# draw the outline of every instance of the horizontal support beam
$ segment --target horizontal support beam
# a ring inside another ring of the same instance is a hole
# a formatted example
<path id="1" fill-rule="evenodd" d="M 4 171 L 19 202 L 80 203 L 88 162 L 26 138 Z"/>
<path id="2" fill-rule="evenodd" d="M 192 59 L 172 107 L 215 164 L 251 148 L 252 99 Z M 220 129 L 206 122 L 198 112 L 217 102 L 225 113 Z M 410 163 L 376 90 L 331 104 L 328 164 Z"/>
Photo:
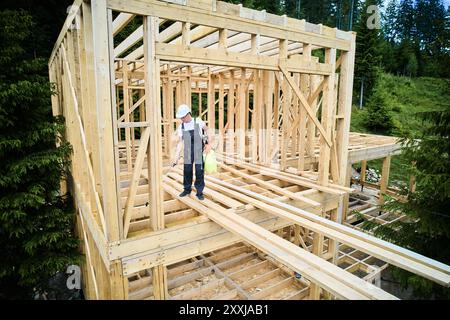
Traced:
<path id="1" fill-rule="evenodd" d="M 387 144 L 389 145 L 384 145 L 371 147 L 367 148 L 353 150 L 349 150 L 348 158 L 348 162 L 352 164 L 364 160 L 368 161 L 383 158 L 389 155 L 397 155 L 401 153 L 401 144 Z"/>
<path id="2" fill-rule="evenodd" d="M 265 56 L 246 53 L 226 52 L 222 50 L 190 47 L 161 43 L 156 43 L 156 56 L 161 60 L 177 62 L 206 64 L 233 67 L 258 69 L 275 71 L 279 71 L 279 61 L 278 57 Z M 331 66 L 327 64 L 308 61 L 295 57 L 297 58 L 287 59 L 285 64 L 286 68 L 289 72 L 305 73 L 309 74 L 328 75 L 331 73 Z"/>
<path id="3" fill-rule="evenodd" d="M 271 37 L 277 39 L 285 39 L 303 43 L 307 43 L 321 47 L 334 48 L 346 51 L 350 50 L 350 41 L 341 39 L 334 36 L 299 30 L 295 30 L 291 27 L 278 25 L 241 17 L 234 14 L 224 14 L 213 10 L 212 5 L 210 10 L 195 8 L 191 3 L 189 6 L 167 3 L 162 1 L 150 0 L 143 1 L 135 0 L 124 1 L 122 0 L 108 0 L 107 3 L 108 8 L 119 11 L 131 13 L 139 15 L 146 15 L 153 16 L 165 19 L 191 23 L 191 24 L 207 26 L 222 29 L 226 29 L 253 34 L 259 33 L 262 36 Z"/>
<path id="4" fill-rule="evenodd" d="M 130 275 L 135 273 L 155 266 L 161 264 L 168 265 L 191 258 L 195 256 L 223 248 L 242 241 L 240 237 L 230 232 L 225 230 L 214 222 L 208 222 L 210 228 L 219 229 L 215 232 L 211 232 L 207 231 L 202 237 L 196 238 L 189 237 L 192 241 L 182 241 L 176 244 L 170 245 L 164 245 L 158 246 L 158 243 L 155 243 L 157 237 L 153 237 L 154 241 L 153 246 L 158 247 L 150 251 L 135 257 L 128 257 L 123 259 L 123 265 L 124 275 Z M 265 218 L 255 222 L 262 227 L 268 230 L 273 231 L 291 225 L 288 221 L 264 214 L 259 211 L 260 215 Z M 182 231 L 188 233 L 187 229 Z M 172 234 L 172 239 L 176 236 Z M 143 244 L 145 241 L 139 241 Z"/>

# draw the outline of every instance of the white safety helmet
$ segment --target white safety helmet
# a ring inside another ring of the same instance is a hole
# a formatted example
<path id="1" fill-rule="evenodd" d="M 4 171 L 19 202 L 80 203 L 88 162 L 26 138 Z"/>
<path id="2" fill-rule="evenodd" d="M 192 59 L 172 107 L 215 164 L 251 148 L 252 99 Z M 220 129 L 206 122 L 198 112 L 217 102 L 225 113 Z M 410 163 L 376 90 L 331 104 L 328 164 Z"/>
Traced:
<path id="1" fill-rule="evenodd" d="M 187 115 L 187 114 L 191 112 L 189 106 L 185 104 L 181 104 L 178 108 L 176 115 L 176 118 L 180 119 Z"/>

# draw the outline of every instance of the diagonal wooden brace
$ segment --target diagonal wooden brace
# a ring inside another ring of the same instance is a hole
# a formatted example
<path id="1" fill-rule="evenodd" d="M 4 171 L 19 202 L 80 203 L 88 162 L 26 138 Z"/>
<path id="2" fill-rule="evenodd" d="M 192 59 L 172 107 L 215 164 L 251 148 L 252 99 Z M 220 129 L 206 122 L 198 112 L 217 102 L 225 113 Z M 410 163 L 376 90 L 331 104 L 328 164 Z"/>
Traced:
<path id="1" fill-rule="evenodd" d="M 332 143 L 330 139 L 327 135 L 324 128 L 323 127 L 315 115 L 310 105 L 306 99 L 300 91 L 300 90 L 296 85 L 283 63 L 280 60 L 279 67 L 280 71 L 282 72 L 291 88 L 292 88 L 294 92 L 297 96 L 308 115 L 317 127 L 322 135 L 324 139 L 327 143 L 330 148 L 332 144 Z"/>

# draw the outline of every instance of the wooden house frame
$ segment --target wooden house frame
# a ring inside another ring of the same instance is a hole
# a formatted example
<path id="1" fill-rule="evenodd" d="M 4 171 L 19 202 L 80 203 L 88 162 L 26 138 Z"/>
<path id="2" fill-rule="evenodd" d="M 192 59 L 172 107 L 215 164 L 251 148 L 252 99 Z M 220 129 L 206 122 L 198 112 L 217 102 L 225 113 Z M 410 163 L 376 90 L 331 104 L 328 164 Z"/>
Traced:
<path id="1" fill-rule="evenodd" d="M 167 268 L 183 261 L 192 267 L 205 254 L 243 241 L 291 270 L 303 275 L 309 290 L 291 296 L 296 298 L 390 299 L 395 297 L 337 266 L 340 243 L 449 286 L 449 267 L 342 225 L 342 218 L 348 193 L 349 134 L 356 34 L 214 0 L 76 0 L 72 6 L 49 61 L 50 81 L 55 83 L 58 94 L 52 97 L 53 113 L 66 118 L 66 138 L 73 146 L 69 189 L 75 199 L 78 231 L 86 261 L 83 267 L 83 289 L 88 299 L 129 299 L 132 278 L 148 276 L 152 299 L 169 299 L 168 283 L 174 283 Z M 195 109 L 217 136 L 217 152 L 221 159 L 219 173 L 206 177 L 205 201 L 199 202 L 193 197 L 177 198 L 181 188 L 181 170 L 167 168 L 174 147 L 175 109 L 181 102 L 193 106 L 196 100 Z M 225 275 L 215 285 L 231 282 Z M 250 298 L 270 296 L 269 291 Z M 238 286 L 233 292 L 242 292 Z"/>

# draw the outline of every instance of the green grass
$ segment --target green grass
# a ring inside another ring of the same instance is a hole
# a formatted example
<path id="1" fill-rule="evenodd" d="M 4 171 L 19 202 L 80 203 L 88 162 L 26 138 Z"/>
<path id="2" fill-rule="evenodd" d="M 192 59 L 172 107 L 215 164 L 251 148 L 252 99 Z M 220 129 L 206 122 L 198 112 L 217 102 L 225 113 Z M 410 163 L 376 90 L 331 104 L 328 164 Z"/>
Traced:
<path id="1" fill-rule="evenodd" d="M 388 102 L 390 111 L 394 121 L 396 128 L 392 131 L 392 135 L 401 136 L 406 132 L 419 133 L 422 125 L 416 114 L 425 111 L 440 110 L 450 107 L 450 79 L 432 78 L 428 77 L 412 78 L 396 76 L 389 74 L 381 74 L 380 79 L 380 83 L 389 96 Z M 390 180 L 390 184 L 401 181 L 408 184 L 409 178 L 406 172 L 406 165 L 401 155 L 391 158 Z M 365 110 L 360 110 L 358 106 L 354 105 L 352 109 L 351 127 L 350 130 L 354 132 L 369 133 L 374 133 L 365 128 L 363 120 Z M 369 167 L 381 171 L 382 163 L 382 159 L 367 162 Z M 359 164 L 354 166 L 359 168 Z"/>
<path id="2" fill-rule="evenodd" d="M 405 132 L 418 132 L 421 127 L 420 121 L 415 114 L 423 111 L 440 110 L 450 107 L 450 79 L 445 79 L 425 77 L 413 78 L 397 76 L 384 73 L 380 75 L 380 84 L 387 93 L 389 98 L 388 105 L 395 124 L 397 128 L 393 130 L 393 135 L 400 135 Z M 352 110 L 351 131 L 370 133 L 365 127 L 362 119 L 366 110 L 359 110 L 357 106 L 353 106 Z"/>

